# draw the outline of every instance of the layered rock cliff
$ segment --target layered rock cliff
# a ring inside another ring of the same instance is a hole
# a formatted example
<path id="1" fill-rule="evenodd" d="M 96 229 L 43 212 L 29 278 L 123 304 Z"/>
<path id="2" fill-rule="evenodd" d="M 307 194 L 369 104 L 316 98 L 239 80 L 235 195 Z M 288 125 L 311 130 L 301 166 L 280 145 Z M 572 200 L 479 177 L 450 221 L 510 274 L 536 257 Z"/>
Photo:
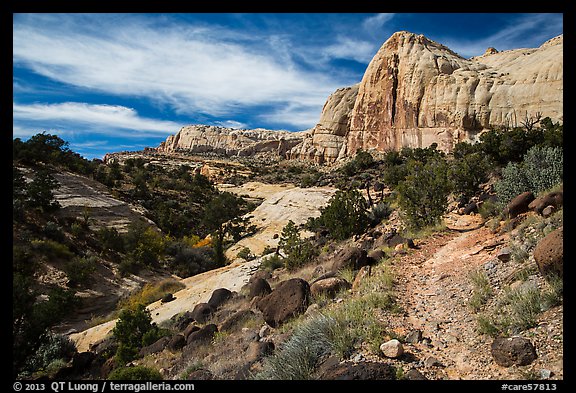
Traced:
<path id="1" fill-rule="evenodd" d="M 249 156 L 257 154 L 270 152 L 284 157 L 292 148 L 302 142 L 306 134 L 306 131 L 300 132 L 274 131 L 261 129 L 247 130 L 238 130 L 224 127 L 201 125 L 185 126 L 175 135 L 170 135 L 156 150 L 160 152 L 167 152 L 186 151 L 192 153 L 213 153 L 226 156 Z"/>
<path id="2" fill-rule="evenodd" d="M 311 159 L 317 162 L 333 162 L 343 157 L 354 155 L 358 149 L 383 151 L 399 149 L 403 147 L 425 147 L 436 142 L 441 150 L 451 151 L 456 142 L 474 139 L 481 131 L 495 125 L 520 126 L 524 120 L 540 115 L 556 121 L 563 121 L 563 36 L 555 37 L 536 49 L 519 49 L 500 52 L 490 47 L 483 56 L 465 59 L 444 46 L 420 35 L 402 31 L 394 34 L 386 41 L 371 61 L 359 85 L 337 91 L 328 98 L 318 124 L 312 131 L 310 136 L 292 150 L 290 157 Z"/>
<path id="3" fill-rule="evenodd" d="M 458 141 L 473 140 L 483 131 L 493 126 L 521 126 L 524 121 L 538 117 L 550 117 L 554 122 L 563 120 L 563 35 L 550 39 L 538 48 L 501 51 L 489 47 L 484 55 L 465 59 L 448 48 L 421 35 L 400 31 L 392 35 L 382 46 L 369 64 L 361 82 L 353 86 L 336 90 L 326 101 L 316 126 L 310 130 L 299 132 L 256 130 L 240 130 L 211 126 L 191 126 L 182 128 L 178 134 L 169 137 L 156 150 L 166 152 L 183 150 L 195 153 L 211 152 L 231 156 L 271 152 L 287 158 L 311 160 L 318 163 L 331 163 L 348 156 L 353 156 L 359 149 L 381 151 L 398 150 L 404 147 L 426 147 L 435 142 L 442 151 L 450 152 Z"/>

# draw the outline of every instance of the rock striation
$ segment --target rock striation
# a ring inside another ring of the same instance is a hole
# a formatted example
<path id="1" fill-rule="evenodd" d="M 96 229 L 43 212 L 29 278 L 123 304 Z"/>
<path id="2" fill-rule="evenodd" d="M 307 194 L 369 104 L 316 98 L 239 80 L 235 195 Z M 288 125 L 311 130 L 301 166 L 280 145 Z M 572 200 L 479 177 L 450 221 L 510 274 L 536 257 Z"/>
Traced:
<path id="1" fill-rule="evenodd" d="M 284 158 L 290 150 L 301 142 L 307 132 L 272 131 L 263 129 L 243 130 L 214 126 L 200 125 L 184 126 L 176 135 L 171 135 L 157 147 L 157 151 L 165 153 L 183 151 L 195 154 L 213 153 L 225 156 L 251 156 L 261 153 L 274 153 Z"/>
<path id="2" fill-rule="evenodd" d="M 309 130 L 297 132 L 262 130 L 237 130 L 214 126 L 195 125 L 182 128 L 177 134 L 169 137 L 156 150 L 162 152 L 188 151 L 192 153 L 216 153 L 228 156 L 248 156 L 260 153 L 275 153 L 285 158 L 310 160 L 320 164 L 331 163 L 354 155 L 359 149 L 383 152 L 408 147 L 427 147 L 435 142 L 442 151 L 450 152 L 458 141 L 475 141 L 480 133 L 494 126 L 521 126 L 524 122 L 532 123 L 539 118 L 550 117 L 554 122 L 563 121 L 563 35 L 552 38 L 539 47 L 500 51 L 489 47 L 483 55 L 466 59 L 446 47 L 423 36 L 405 31 L 395 33 L 383 44 L 369 64 L 360 83 L 339 89 L 328 97 L 316 126 Z"/>
<path id="3" fill-rule="evenodd" d="M 563 35 L 550 39 L 538 48 L 501 51 L 489 48 L 484 55 L 468 59 L 463 58 L 448 48 L 421 35 L 402 31 L 393 34 L 383 45 L 369 64 L 361 82 L 357 85 L 336 91 L 327 100 L 318 124 L 301 144 L 292 149 L 289 156 L 313 160 L 320 163 L 333 162 L 347 156 L 353 156 L 359 149 L 381 151 L 398 150 L 404 147 L 426 147 L 436 142 L 439 149 L 449 152 L 458 141 L 473 140 L 484 130 L 492 126 L 521 126 L 523 121 L 549 116 L 554 122 L 563 120 Z"/>

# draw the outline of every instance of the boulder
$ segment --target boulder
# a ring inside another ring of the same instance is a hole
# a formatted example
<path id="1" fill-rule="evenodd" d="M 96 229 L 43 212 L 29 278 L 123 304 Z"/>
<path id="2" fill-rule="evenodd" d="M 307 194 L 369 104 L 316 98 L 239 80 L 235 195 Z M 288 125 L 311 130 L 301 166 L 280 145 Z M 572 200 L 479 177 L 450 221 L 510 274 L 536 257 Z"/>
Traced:
<path id="1" fill-rule="evenodd" d="M 203 323 L 207 321 L 212 315 L 215 311 L 214 307 L 207 303 L 198 303 L 194 308 L 191 313 L 194 320 L 200 323 Z"/>
<path id="2" fill-rule="evenodd" d="M 253 341 L 250 342 L 246 351 L 245 359 L 249 362 L 254 362 L 259 360 L 264 357 L 272 354 L 275 348 L 274 343 L 267 341 Z"/>
<path id="3" fill-rule="evenodd" d="M 494 360 L 499 366 L 509 367 L 513 365 L 521 366 L 525 366 L 531 363 L 537 358 L 536 350 L 532 343 L 527 338 L 516 336 L 509 338 L 496 338 L 491 345 L 491 353 Z"/>
<path id="4" fill-rule="evenodd" d="M 543 215 L 544 209 L 549 206 L 553 206 L 556 210 L 563 205 L 563 191 L 558 191 L 554 192 L 551 192 L 542 197 L 539 197 L 530 202 L 528 206 L 529 209 L 532 210 L 541 215 Z"/>
<path id="5" fill-rule="evenodd" d="M 152 344 L 145 347 L 141 348 L 138 355 L 141 357 L 147 356 L 147 355 L 163 351 L 166 346 L 170 340 L 171 337 L 166 336 L 159 339 L 155 342 Z"/>
<path id="6" fill-rule="evenodd" d="M 251 299 L 257 296 L 265 296 L 269 294 L 272 290 L 268 282 L 263 278 L 257 278 L 248 283 L 249 289 L 249 293 L 248 297 Z"/>
<path id="7" fill-rule="evenodd" d="M 421 341 L 423 337 L 422 332 L 421 330 L 415 329 L 416 330 L 412 330 L 406 335 L 405 339 L 405 342 L 415 344 Z"/>
<path id="8" fill-rule="evenodd" d="M 401 356 L 404 352 L 404 349 L 402 345 L 399 340 L 395 339 L 392 339 L 380 345 L 380 349 L 385 357 L 392 358 L 397 358 Z"/>
<path id="9" fill-rule="evenodd" d="M 319 379 L 324 380 L 396 380 L 396 371 L 394 367 L 386 363 L 378 362 L 361 362 L 357 363 L 347 362 L 338 363 L 329 367 L 320 375 Z"/>
<path id="10" fill-rule="evenodd" d="M 215 290 L 214 290 L 209 300 L 208 299 L 208 303 L 212 308 L 217 309 L 233 296 L 233 293 L 229 290 L 225 288 L 220 288 Z"/>
<path id="11" fill-rule="evenodd" d="M 174 300 L 175 298 L 172 293 L 169 293 L 165 295 L 161 298 L 161 303 L 166 303 Z"/>
<path id="12" fill-rule="evenodd" d="M 373 261 L 373 263 L 378 263 L 381 259 L 385 257 L 386 255 L 384 251 L 380 249 L 375 249 L 368 252 L 367 257 Z"/>
<path id="13" fill-rule="evenodd" d="M 310 287 L 310 292 L 312 296 L 316 296 L 325 295 L 330 298 L 334 298 L 339 291 L 344 290 L 351 288 L 350 283 L 344 279 L 339 277 L 329 277 L 324 279 L 315 281 Z"/>
<path id="14" fill-rule="evenodd" d="M 334 255 L 331 270 L 335 272 L 339 270 L 350 268 L 353 270 L 358 270 L 363 266 L 368 265 L 367 251 L 356 247 L 347 247 L 340 250 Z"/>
<path id="15" fill-rule="evenodd" d="M 511 200 L 506 207 L 504 211 L 506 215 L 510 218 L 514 218 L 521 214 L 529 211 L 529 205 L 535 198 L 531 191 L 527 191 L 518 195 Z"/>
<path id="16" fill-rule="evenodd" d="M 272 327 L 277 327 L 288 319 L 294 316 L 305 312 L 308 305 L 310 293 L 310 287 L 307 281 L 300 278 L 294 278 L 280 282 L 272 292 L 260 300 L 257 305 L 258 309 L 262 311 L 265 322 Z"/>
<path id="17" fill-rule="evenodd" d="M 563 225 L 547 235 L 539 241 L 534 250 L 533 255 L 541 275 L 556 274 L 563 277 Z"/>
<path id="18" fill-rule="evenodd" d="M 188 337 L 186 347 L 187 350 L 192 349 L 196 347 L 201 344 L 211 341 L 214 335 L 219 330 L 215 324 L 208 324 L 200 329 L 191 333 Z"/>
<path id="19" fill-rule="evenodd" d="M 167 349 L 172 352 L 175 352 L 182 349 L 186 344 L 186 339 L 184 335 L 182 334 L 176 334 L 171 337 L 166 346 L 166 350 Z"/>
<path id="20" fill-rule="evenodd" d="M 403 379 L 408 380 L 426 380 L 429 379 L 425 377 L 421 372 L 416 369 L 413 368 L 404 374 L 404 375 Z"/>
<path id="21" fill-rule="evenodd" d="M 183 336 L 187 339 L 189 335 L 193 332 L 200 330 L 200 326 L 199 326 L 194 323 L 190 323 L 183 332 Z"/>
<path id="22" fill-rule="evenodd" d="M 355 277 L 352 286 L 352 292 L 357 292 L 361 284 L 361 283 L 365 278 L 370 276 L 371 272 L 371 266 L 367 265 L 368 266 L 363 266 L 358 272 Z"/>

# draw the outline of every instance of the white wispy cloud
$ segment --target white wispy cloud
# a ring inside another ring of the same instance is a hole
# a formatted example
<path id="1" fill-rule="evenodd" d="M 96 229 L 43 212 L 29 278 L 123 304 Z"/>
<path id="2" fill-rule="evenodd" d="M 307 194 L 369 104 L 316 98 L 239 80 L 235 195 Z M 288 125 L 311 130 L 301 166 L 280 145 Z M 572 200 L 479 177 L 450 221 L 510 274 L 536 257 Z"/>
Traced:
<path id="1" fill-rule="evenodd" d="M 16 65 L 28 67 L 37 73 L 54 80 L 89 90 L 124 96 L 143 97 L 160 104 L 167 104 L 181 114 L 203 113 L 213 116 L 223 116 L 233 113 L 241 105 L 288 105 L 293 102 L 309 102 L 319 116 L 324 100 L 342 83 L 321 72 L 304 71 L 290 62 L 286 53 L 275 52 L 273 43 L 263 46 L 258 37 L 245 38 L 223 28 L 190 28 L 176 24 L 153 25 L 140 18 L 127 17 L 120 23 L 113 23 L 100 19 L 71 18 L 65 15 L 42 16 L 41 24 L 32 16 L 16 18 L 13 31 L 13 58 Z"/>
<path id="2" fill-rule="evenodd" d="M 393 13 L 380 13 L 370 17 L 364 20 L 362 26 L 365 30 L 370 31 L 374 31 L 382 28 L 386 23 L 392 19 L 396 15 Z"/>
<path id="3" fill-rule="evenodd" d="M 94 132 L 102 134 L 118 135 L 140 137 L 144 135 L 165 135 L 177 132 L 182 125 L 175 122 L 140 117 L 134 109 L 121 106 L 107 105 L 101 105 L 73 102 L 52 104 L 21 104 L 13 103 L 13 135 L 20 137 L 34 135 L 39 128 L 45 130 L 44 126 L 57 129 L 65 134 L 72 132 Z"/>
<path id="4" fill-rule="evenodd" d="M 440 42 L 464 57 L 469 57 L 482 55 L 488 47 L 494 47 L 499 51 L 522 48 L 535 48 L 554 36 L 562 27 L 563 22 L 562 15 L 556 14 L 527 14 L 510 20 L 507 24 L 503 24 L 502 28 L 496 32 L 483 38 L 473 40 L 448 37 L 441 39 Z"/>
<path id="5" fill-rule="evenodd" d="M 337 42 L 329 46 L 324 49 L 324 54 L 330 58 L 349 59 L 364 63 L 368 63 L 373 57 L 378 49 L 378 46 L 374 42 L 361 40 L 345 37 L 338 37 Z"/>

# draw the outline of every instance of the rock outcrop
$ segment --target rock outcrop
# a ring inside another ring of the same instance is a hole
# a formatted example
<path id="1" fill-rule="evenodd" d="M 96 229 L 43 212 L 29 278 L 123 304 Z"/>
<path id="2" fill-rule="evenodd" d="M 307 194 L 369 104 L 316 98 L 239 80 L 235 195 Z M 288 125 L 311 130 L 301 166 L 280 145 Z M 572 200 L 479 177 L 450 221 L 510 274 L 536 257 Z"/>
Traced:
<path id="1" fill-rule="evenodd" d="M 534 120 L 539 116 L 551 118 L 554 122 L 563 120 L 563 35 L 554 38 L 535 49 L 518 49 L 499 52 L 490 47 L 484 55 L 468 59 L 463 58 L 446 47 L 423 36 L 402 31 L 393 34 L 383 45 L 371 61 L 359 85 L 337 90 L 327 100 L 318 124 L 301 144 L 292 149 L 290 156 L 313 160 L 320 163 L 333 162 L 343 157 L 352 156 L 360 149 L 381 151 L 398 150 L 404 147 L 426 147 L 436 142 L 439 149 L 449 152 L 458 141 L 475 140 L 479 133 L 491 126 L 520 126 L 525 120 Z"/>
<path id="2" fill-rule="evenodd" d="M 273 153 L 285 157 L 288 151 L 301 142 L 307 132 L 274 131 L 261 129 L 247 130 L 239 130 L 223 127 L 203 125 L 184 126 L 176 135 L 171 135 L 155 149 L 160 152 L 171 152 L 184 151 L 195 154 L 213 153 L 225 156 L 250 156 L 260 153 Z"/>

